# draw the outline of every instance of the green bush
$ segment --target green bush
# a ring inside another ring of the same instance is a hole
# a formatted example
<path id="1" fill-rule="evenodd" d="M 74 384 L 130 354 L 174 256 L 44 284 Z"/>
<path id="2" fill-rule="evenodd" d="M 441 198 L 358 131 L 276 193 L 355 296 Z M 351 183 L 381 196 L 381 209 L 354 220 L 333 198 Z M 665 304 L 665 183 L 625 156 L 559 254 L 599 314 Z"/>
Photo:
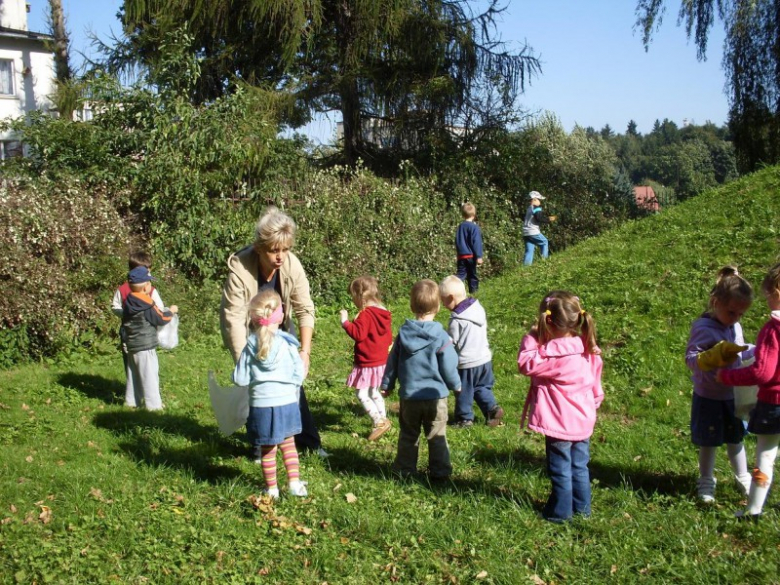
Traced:
<path id="1" fill-rule="evenodd" d="M 111 204 L 106 192 L 93 185 L 88 191 L 76 180 L 53 182 L 44 180 L 36 182 L 15 182 L 6 180 L 0 191 L 0 223 L 7 228 L 0 231 L 0 246 L 4 251 L 4 261 L 0 267 L 0 277 L 4 290 L 0 298 L 0 367 L 5 367 L 24 357 L 39 357 L 53 355 L 62 350 L 94 341 L 95 335 L 106 331 L 107 297 L 105 287 L 106 280 L 124 261 L 129 236 L 123 220 Z"/>

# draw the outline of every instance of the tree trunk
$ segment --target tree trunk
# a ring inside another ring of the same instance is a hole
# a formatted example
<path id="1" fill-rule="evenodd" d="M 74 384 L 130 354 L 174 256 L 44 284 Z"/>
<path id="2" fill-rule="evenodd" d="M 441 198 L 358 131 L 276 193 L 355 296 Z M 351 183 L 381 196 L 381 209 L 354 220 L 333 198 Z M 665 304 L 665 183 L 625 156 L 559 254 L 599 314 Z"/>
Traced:
<path id="1" fill-rule="evenodd" d="M 71 71 L 69 63 L 69 38 L 66 30 L 64 14 L 61 0 L 49 0 L 51 15 L 51 21 L 52 33 L 54 37 L 54 58 L 56 78 L 59 92 L 63 90 L 63 86 L 67 86 L 71 79 Z M 73 110 L 72 102 L 66 99 L 64 100 L 58 100 L 58 107 L 61 116 L 67 119 L 71 119 Z"/>

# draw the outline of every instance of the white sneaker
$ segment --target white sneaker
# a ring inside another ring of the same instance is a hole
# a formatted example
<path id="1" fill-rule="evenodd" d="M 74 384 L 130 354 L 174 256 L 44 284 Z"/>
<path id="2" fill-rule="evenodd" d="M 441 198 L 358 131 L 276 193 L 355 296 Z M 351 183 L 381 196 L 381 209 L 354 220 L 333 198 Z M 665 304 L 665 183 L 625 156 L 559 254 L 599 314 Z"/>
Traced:
<path id="1" fill-rule="evenodd" d="M 263 495 L 275 500 L 279 498 L 280 496 L 279 487 L 274 487 L 276 488 L 267 488 L 263 490 Z"/>
<path id="2" fill-rule="evenodd" d="M 306 487 L 308 482 L 303 481 L 293 481 L 289 483 L 288 491 L 289 495 L 299 497 L 308 497 L 308 492 Z"/>
<path id="3" fill-rule="evenodd" d="M 752 479 L 751 473 L 746 473 L 738 475 L 735 475 L 738 490 L 740 494 L 746 497 L 749 495 Z"/>
<path id="4" fill-rule="evenodd" d="M 716 478 L 712 477 L 700 477 L 697 482 L 698 497 L 701 502 L 706 503 L 713 503 L 715 499 Z"/>
<path id="5" fill-rule="evenodd" d="M 330 457 L 330 454 L 321 447 L 314 452 L 321 458 L 326 459 L 326 458 Z"/>

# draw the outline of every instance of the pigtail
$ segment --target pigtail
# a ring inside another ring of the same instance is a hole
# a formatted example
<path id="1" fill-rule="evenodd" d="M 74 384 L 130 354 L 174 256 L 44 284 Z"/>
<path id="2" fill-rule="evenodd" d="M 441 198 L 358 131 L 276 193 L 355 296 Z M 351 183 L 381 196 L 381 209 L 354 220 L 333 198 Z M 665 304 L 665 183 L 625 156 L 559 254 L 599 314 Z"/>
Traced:
<path id="1" fill-rule="evenodd" d="M 257 353 L 255 357 L 260 361 L 265 360 L 270 350 L 273 340 L 275 334 L 270 331 L 269 327 L 265 326 L 258 326 L 256 333 L 258 342 L 257 347 Z M 269 309 L 263 317 L 267 318 L 271 312 Z"/>
<path id="2" fill-rule="evenodd" d="M 266 359 L 272 345 L 275 334 L 269 327 L 270 324 L 280 324 L 283 318 L 281 307 L 281 298 L 273 289 L 266 289 L 257 294 L 250 302 L 248 313 L 253 327 L 254 327 L 257 340 L 257 352 L 255 356 L 260 362 Z"/>
<path id="3" fill-rule="evenodd" d="M 591 354 L 598 353 L 596 337 L 596 329 L 594 320 L 588 312 L 583 309 L 582 308 L 580 316 L 581 325 L 580 326 L 582 336 L 587 352 Z"/>

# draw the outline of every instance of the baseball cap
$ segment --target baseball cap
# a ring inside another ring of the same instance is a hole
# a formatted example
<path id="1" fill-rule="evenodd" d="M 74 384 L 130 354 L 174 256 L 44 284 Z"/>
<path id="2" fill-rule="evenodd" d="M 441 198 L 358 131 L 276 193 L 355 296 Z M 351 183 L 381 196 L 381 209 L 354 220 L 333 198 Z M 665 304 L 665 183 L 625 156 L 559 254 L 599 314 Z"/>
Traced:
<path id="1" fill-rule="evenodd" d="M 144 266 L 139 266 L 129 271 L 128 276 L 128 284 L 139 284 L 147 282 L 154 280 L 148 268 Z"/>
<path id="2" fill-rule="evenodd" d="M 528 198 L 529 200 L 534 199 L 543 200 L 546 198 L 537 191 L 532 191 L 528 193 Z"/>

